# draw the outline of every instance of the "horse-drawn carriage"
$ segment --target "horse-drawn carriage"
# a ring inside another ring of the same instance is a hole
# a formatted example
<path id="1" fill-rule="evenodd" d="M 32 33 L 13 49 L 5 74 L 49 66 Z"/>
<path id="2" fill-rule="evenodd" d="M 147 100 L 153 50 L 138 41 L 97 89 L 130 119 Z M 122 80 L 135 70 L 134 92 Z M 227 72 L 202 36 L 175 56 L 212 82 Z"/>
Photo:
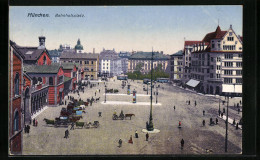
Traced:
<path id="1" fill-rule="evenodd" d="M 46 122 L 46 125 L 54 125 L 55 127 L 62 126 L 63 125 L 64 127 L 64 125 L 67 126 L 69 125 L 71 121 L 70 120 L 68 117 L 64 117 L 60 116 L 62 117 L 56 117 L 55 120 L 47 119 L 45 118 L 42 120 Z"/>
<path id="2" fill-rule="evenodd" d="M 115 113 L 113 114 L 112 119 L 115 120 L 119 120 L 117 119 L 121 120 L 126 119 L 128 117 L 129 117 L 131 121 L 131 117 L 136 115 L 132 114 L 126 114 L 124 115 L 122 110 L 119 116 Z"/>
<path id="3" fill-rule="evenodd" d="M 99 126 L 99 121 L 94 121 L 93 123 L 89 122 L 76 122 L 76 127 L 80 127 L 83 128 L 83 127 L 87 129 L 92 128 L 98 128 Z"/>

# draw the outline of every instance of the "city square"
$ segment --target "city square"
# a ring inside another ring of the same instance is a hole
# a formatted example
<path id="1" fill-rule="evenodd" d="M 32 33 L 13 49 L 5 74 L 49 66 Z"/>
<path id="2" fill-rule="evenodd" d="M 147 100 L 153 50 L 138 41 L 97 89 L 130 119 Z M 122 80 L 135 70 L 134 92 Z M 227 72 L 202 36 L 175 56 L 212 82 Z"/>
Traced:
<path id="1" fill-rule="evenodd" d="M 128 82 L 131 86 L 131 92 L 134 88 L 137 92 L 137 101 L 135 105 L 104 104 L 105 94 L 104 82 L 100 82 L 93 88 L 85 88 L 84 93 L 79 91 L 81 100 L 93 97 L 95 98 L 95 93 L 99 88 L 101 93 L 97 92 L 96 97 L 100 97 L 100 101 L 85 108 L 86 113 L 83 113 L 83 118 L 79 121 L 88 122 L 99 121 L 100 125 L 98 128 L 91 128 L 87 129 L 78 127 L 71 131 L 69 126 L 64 126 L 56 127 L 49 125 L 48 127 L 43 120 L 44 118 L 53 119 L 59 116 L 61 108 L 66 106 L 64 104 L 57 107 L 49 107 L 36 117 L 38 124 L 37 128 L 32 126 L 29 134 L 23 134 L 23 154 L 26 155 L 94 155 L 137 154 L 215 154 L 224 153 L 225 143 L 225 121 L 218 117 L 219 99 L 225 100 L 225 97 L 203 95 L 168 84 L 156 83 L 160 85 L 158 91 L 158 102 L 162 105 L 154 105 L 152 109 L 153 111 L 153 118 L 154 128 L 161 131 L 158 133 L 150 133 L 148 142 L 145 139 L 145 134 L 141 130 L 145 128 L 145 124 L 149 119 L 150 105 L 138 105 L 138 102 L 150 102 L 150 96 L 138 96 L 138 94 L 146 95 L 147 91 L 143 91 L 143 83 L 139 80 L 132 81 L 128 79 Z M 229 123 L 228 132 L 228 153 L 240 154 L 242 150 L 242 129 L 237 129 Z M 106 95 L 106 102 L 113 101 L 117 101 L 132 102 L 133 95 L 123 96 L 122 95 L 127 93 L 127 88 L 121 89 L 121 81 L 114 78 L 106 82 L 107 88 L 114 88 L 118 89 L 121 96 L 115 95 Z M 242 113 L 238 114 L 234 108 L 233 103 L 238 103 L 242 98 L 230 98 L 229 117 L 238 120 L 242 117 Z M 123 120 L 112 120 L 112 116 L 115 109 L 118 115 L 122 111 L 125 113 L 132 113 L 136 115 L 131 120 L 127 119 Z M 219 118 L 219 124 L 212 126 L 209 125 L 209 118 Z M 69 138 L 64 138 L 64 131 L 69 128 Z M 185 142 L 183 151 L 181 149 L 180 140 L 183 138 Z M 122 147 L 118 148 L 118 139 L 123 139 Z M 133 136 L 133 144 L 127 143 L 131 135 Z M 134 138 L 136 129 L 140 138 Z M 202 126 L 202 119 L 206 120 L 206 125 Z M 68 93 L 76 98 L 78 94 Z M 227 106 L 221 103 L 221 110 Z M 102 112 L 102 117 L 98 117 L 98 112 Z M 180 120 L 182 128 L 177 128 Z M 190 99 L 190 106 L 185 102 Z M 155 96 L 153 96 L 153 104 L 155 104 Z M 64 99 L 68 104 L 68 100 L 66 96 Z M 196 99 L 197 106 L 193 105 Z M 207 149 L 213 152 L 207 153 Z M 205 110 L 205 114 L 203 117 L 203 110 Z M 149 85 L 149 95 L 151 94 Z"/>

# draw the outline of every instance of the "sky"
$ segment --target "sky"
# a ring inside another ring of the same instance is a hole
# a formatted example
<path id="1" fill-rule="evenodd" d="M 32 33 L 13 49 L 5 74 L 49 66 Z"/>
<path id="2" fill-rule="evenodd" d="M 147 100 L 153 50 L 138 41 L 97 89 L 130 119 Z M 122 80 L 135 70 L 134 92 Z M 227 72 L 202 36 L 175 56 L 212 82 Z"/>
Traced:
<path id="1" fill-rule="evenodd" d="M 46 48 L 50 50 L 59 48 L 60 44 L 68 44 L 74 47 L 79 39 L 84 48 L 84 52 L 93 52 L 94 47 L 96 53 L 102 52 L 103 48 L 112 50 L 114 48 L 116 52 L 125 51 L 152 51 L 162 51 L 166 54 L 172 54 L 184 48 L 184 40 L 202 40 L 207 33 L 214 32 L 219 24 L 221 30 L 228 30 L 231 24 L 236 34 L 242 35 L 242 6 L 237 5 L 229 6 L 224 6 L 79 6 L 75 7 L 55 6 L 10 6 L 9 11 L 9 38 L 21 46 L 39 46 L 38 37 L 42 35 L 46 37 Z M 55 17 L 56 14 L 80 14 L 85 17 Z M 49 14 L 50 17 L 28 17 L 28 13 L 45 14 Z"/>

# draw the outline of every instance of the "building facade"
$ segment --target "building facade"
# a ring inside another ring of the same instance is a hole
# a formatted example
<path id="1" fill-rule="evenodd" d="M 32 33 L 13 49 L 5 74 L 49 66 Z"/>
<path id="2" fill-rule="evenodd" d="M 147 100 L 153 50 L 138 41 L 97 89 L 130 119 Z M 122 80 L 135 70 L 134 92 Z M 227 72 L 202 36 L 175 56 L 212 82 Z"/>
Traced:
<path id="1" fill-rule="evenodd" d="M 191 54 L 192 63 L 191 78 L 200 82 L 198 89 L 201 92 L 211 94 L 226 94 L 222 92 L 234 92 L 238 94 L 242 94 L 242 37 L 238 36 L 234 31 L 231 24 L 229 29 L 225 31 L 221 31 L 220 27 L 218 26 L 215 32 L 208 33 L 200 43 L 193 45 L 193 51 Z"/>
<path id="2" fill-rule="evenodd" d="M 73 63 L 78 64 L 80 72 L 79 74 L 80 74 L 81 79 L 97 79 L 99 70 L 99 54 L 85 53 L 79 53 L 71 52 L 73 53 L 65 52 L 61 54 L 60 58 L 60 62 L 63 63 Z"/>
<path id="3" fill-rule="evenodd" d="M 128 72 L 128 60 L 131 55 L 131 53 L 129 52 L 121 52 L 120 51 L 119 56 L 121 59 L 122 73 L 125 74 Z"/>
<path id="4" fill-rule="evenodd" d="M 112 50 L 107 50 L 103 49 L 103 50 L 100 54 L 100 62 L 99 66 L 100 70 L 100 75 L 106 77 L 112 77 L 118 75 L 122 73 L 122 64 L 121 60 L 118 55 L 118 54 L 114 49 Z"/>
<path id="5" fill-rule="evenodd" d="M 170 80 L 173 81 L 173 82 L 182 80 L 183 74 L 183 51 L 181 50 L 182 51 L 178 51 L 178 52 L 171 55 L 170 56 Z"/>
<path id="6" fill-rule="evenodd" d="M 142 68 L 141 72 L 145 74 L 151 71 L 151 64 L 152 64 L 151 60 L 152 56 L 152 52 L 137 52 L 133 54 L 129 57 L 128 64 L 128 72 L 134 72 L 136 67 L 138 64 L 142 66 Z M 163 66 L 162 67 L 162 70 L 166 71 L 168 67 L 168 63 L 170 58 L 169 56 L 165 55 L 161 52 L 154 52 L 153 55 L 153 68 L 155 68 L 159 65 Z"/>

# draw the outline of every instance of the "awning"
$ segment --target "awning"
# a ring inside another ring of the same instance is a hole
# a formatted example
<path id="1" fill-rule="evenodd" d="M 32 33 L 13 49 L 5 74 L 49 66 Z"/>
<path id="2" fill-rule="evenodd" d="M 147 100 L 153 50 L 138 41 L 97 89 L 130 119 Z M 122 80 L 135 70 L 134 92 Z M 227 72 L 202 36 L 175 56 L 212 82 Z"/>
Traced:
<path id="1" fill-rule="evenodd" d="M 63 88 L 61 88 L 60 87 L 59 92 L 62 92 L 63 90 Z"/>
<path id="2" fill-rule="evenodd" d="M 195 87 L 201 82 L 193 79 L 190 79 L 186 84 L 192 87 Z"/>
<path id="3" fill-rule="evenodd" d="M 222 84 L 222 92 L 229 93 L 242 93 L 242 85 L 238 85 L 228 84 Z"/>

